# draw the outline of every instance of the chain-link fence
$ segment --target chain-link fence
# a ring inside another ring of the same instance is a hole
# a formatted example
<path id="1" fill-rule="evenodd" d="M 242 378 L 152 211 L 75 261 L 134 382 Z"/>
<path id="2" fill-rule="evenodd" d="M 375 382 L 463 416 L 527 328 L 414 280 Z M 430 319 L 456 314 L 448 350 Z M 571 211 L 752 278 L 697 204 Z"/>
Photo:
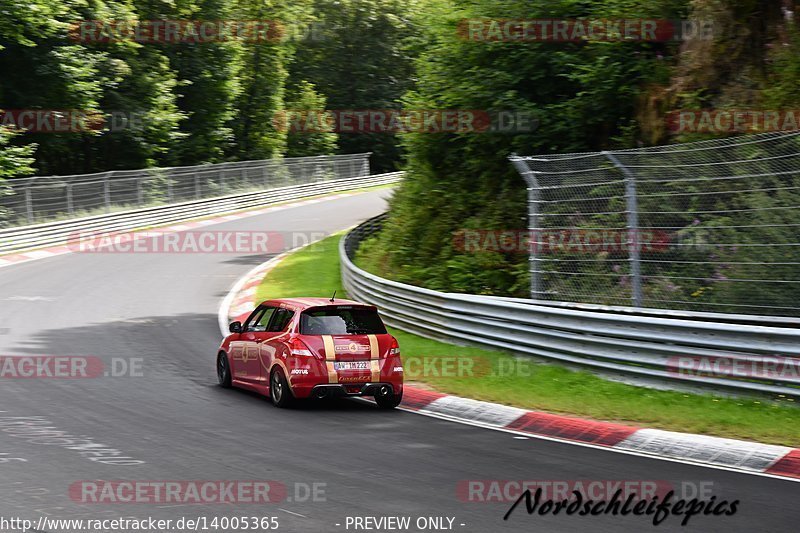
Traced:
<path id="1" fill-rule="evenodd" d="M 782 134 L 771 133 L 684 144 L 607 152 L 510 158 L 528 183 L 531 293 L 533 299 L 733 313 L 800 316 L 800 137 L 800 133 Z"/>
<path id="2" fill-rule="evenodd" d="M 5 190 L 0 190 L 0 227 L 38 223 L 57 219 L 125 209 L 208 198 L 252 190 L 267 189 L 369 175 L 369 153 L 278 159 L 211 164 L 187 167 L 157 168 L 105 172 L 93 174 L 23 178 L 7 180 Z"/>

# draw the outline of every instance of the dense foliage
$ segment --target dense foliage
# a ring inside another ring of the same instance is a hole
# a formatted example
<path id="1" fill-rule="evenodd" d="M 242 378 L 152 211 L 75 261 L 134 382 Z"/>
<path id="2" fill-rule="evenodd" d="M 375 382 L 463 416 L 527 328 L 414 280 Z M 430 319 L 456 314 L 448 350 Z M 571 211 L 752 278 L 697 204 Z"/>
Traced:
<path id="1" fill-rule="evenodd" d="M 70 109 L 136 114 L 140 126 L 109 132 L 0 134 L 0 179 L 33 174 L 66 174 L 126 168 L 335 153 L 373 152 L 372 170 L 406 169 L 409 174 L 392 201 L 392 213 L 382 234 L 362 247 L 371 267 L 400 280 L 451 291 L 526 295 L 528 283 L 526 256 L 494 252 L 464 253 L 454 246 L 453 234 L 463 229 L 523 229 L 527 224 L 525 187 L 507 158 L 512 153 L 558 153 L 653 145 L 708 137 L 701 134 L 673 135 L 663 119 L 671 110 L 693 108 L 799 107 L 800 49 L 796 0 L 299 0 L 291 3 L 275 0 L 0 0 L 0 72 L 0 109 Z M 458 109 L 526 113 L 535 118 L 536 130 L 472 133 L 337 133 L 333 131 L 298 132 L 283 127 L 288 112 L 334 110 Z M 488 19 L 616 19 L 701 20 L 713 24 L 713 38 L 661 41 L 491 42 L 464 39 L 463 20 Z M 272 20 L 285 28 L 281 38 L 195 43 L 83 42 L 70 36 L 74 23 L 85 20 Z M 776 197 L 727 194 L 721 207 L 764 206 Z M 753 223 L 796 224 L 792 212 L 752 214 Z M 673 291 L 692 298 L 699 288 L 689 283 Z M 740 298 L 749 298 L 745 285 L 725 285 Z M 740 250 L 728 258 L 733 263 L 751 260 Z M 694 278 L 736 274 L 694 271 Z M 746 241 L 764 236 L 717 234 Z M 701 226 L 727 224 L 721 219 L 701 222 Z M 618 288 L 608 287 L 607 295 L 612 302 Z M 777 177 L 774 185 L 793 187 Z M 705 292 L 722 294 L 720 287 Z"/>
<path id="2" fill-rule="evenodd" d="M 66 110 L 129 117 L 135 122 L 111 132 L 91 129 L 58 133 L 25 132 L 9 142 L 18 146 L 36 146 L 34 172 L 47 175 L 276 157 L 309 153 L 318 146 L 325 154 L 337 149 L 335 133 L 292 139 L 274 118 L 288 107 L 346 109 L 399 107 L 400 97 L 412 84 L 410 49 L 412 5 L 394 0 L 302 0 L 292 3 L 274 0 L 33 0 L 22 2 L 0 0 L 0 71 L 0 110 L 13 112 L 21 110 Z M 83 21 L 117 22 L 176 21 L 266 21 L 274 25 L 264 38 L 210 39 L 203 43 L 125 39 L 80 39 L 79 24 Z M 378 169 L 393 169 L 400 159 L 394 135 L 351 135 L 339 143 L 338 153 L 377 152 L 373 162 Z"/>
<path id="3" fill-rule="evenodd" d="M 527 226 L 524 183 L 506 159 L 513 152 L 528 154 L 584 151 L 635 142 L 630 132 L 635 128 L 636 100 L 648 83 L 667 83 L 678 44 L 623 42 L 557 43 L 535 42 L 473 42 L 456 37 L 460 19 L 481 17 L 512 18 L 647 17 L 661 19 L 686 18 L 686 1 L 596 2 L 504 1 L 481 0 L 472 2 L 454 2 L 459 9 L 444 5 L 428 27 L 426 47 L 417 62 L 419 80 L 416 91 L 408 94 L 406 104 L 415 107 L 530 111 L 538 120 L 538 128 L 533 133 L 435 134 L 407 134 L 404 139 L 409 176 L 392 204 L 392 215 L 379 243 L 367 244 L 365 255 L 380 255 L 380 250 L 392 250 L 375 263 L 400 280 L 458 292 L 527 294 L 526 256 L 486 252 L 466 255 L 453 247 L 453 234 L 461 228 L 500 229 L 521 229 Z"/>
<path id="4" fill-rule="evenodd" d="M 511 153 L 538 154 L 588 151 L 709 138 L 709 134 L 670 135 L 663 117 L 672 109 L 740 108 L 796 109 L 800 96 L 797 86 L 800 51 L 792 2 L 769 2 L 701 0 L 687 1 L 463 1 L 455 0 L 427 25 L 427 43 L 417 62 L 418 86 L 406 96 L 407 105 L 475 109 L 528 109 L 538 117 L 540 127 L 531 134 L 408 134 L 404 138 L 409 176 L 393 200 L 391 214 L 380 237 L 367 242 L 360 255 L 365 265 L 399 280 L 448 291 L 527 296 L 529 280 L 526 254 L 491 252 L 465 253 L 454 246 L 454 237 L 461 229 L 523 229 L 527 227 L 525 184 L 506 159 Z M 471 42 L 454 38 L 458 20 L 471 17 L 542 18 L 644 17 L 658 19 L 698 18 L 714 23 L 713 37 L 680 43 L 610 42 L 552 43 Z M 787 279 L 789 265 L 764 273 L 765 268 L 737 263 L 798 260 L 786 251 L 755 247 L 716 250 L 715 261 L 727 264 L 723 272 L 713 266 L 679 265 L 670 269 L 650 265 L 646 275 L 694 278 L 674 285 L 646 287 L 646 297 L 692 301 L 790 304 L 799 295 L 778 283 L 771 292 L 756 284 L 720 282 L 728 278 Z M 770 232 L 741 229 L 712 230 L 716 242 L 796 242 L 797 211 L 766 210 L 737 217 L 704 217 L 700 227 L 775 224 Z M 780 193 L 713 194 L 711 188 L 696 197 L 681 184 L 683 196 L 670 205 L 662 197 L 654 208 L 666 210 L 726 210 L 793 204 L 793 189 Z M 608 284 L 610 264 L 599 263 L 591 298 L 617 304 L 626 302 L 631 288 Z M 717 184 L 719 190 L 797 187 L 796 176 Z M 676 227 L 697 223 L 690 214 L 670 221 Z M 590 197 L 607 196 L 600 187 L 582 193 Z M 702 259 L 681 254 L 671 259 Z M 581 222 L 596 227 L 598 220 Z"/>

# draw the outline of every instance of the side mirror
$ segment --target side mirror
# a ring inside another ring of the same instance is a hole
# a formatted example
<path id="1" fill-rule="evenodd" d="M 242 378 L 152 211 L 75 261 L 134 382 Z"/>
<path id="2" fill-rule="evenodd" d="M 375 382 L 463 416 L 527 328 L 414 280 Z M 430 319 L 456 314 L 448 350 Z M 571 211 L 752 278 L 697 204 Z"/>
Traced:
<path id="1" fill-rule="evenodd" d="M 229 326 L 229 331 L 232 333 L 241 333 L 242 331 L 242 326 L 241 322 L 237 321 L 233 321 Z"/>

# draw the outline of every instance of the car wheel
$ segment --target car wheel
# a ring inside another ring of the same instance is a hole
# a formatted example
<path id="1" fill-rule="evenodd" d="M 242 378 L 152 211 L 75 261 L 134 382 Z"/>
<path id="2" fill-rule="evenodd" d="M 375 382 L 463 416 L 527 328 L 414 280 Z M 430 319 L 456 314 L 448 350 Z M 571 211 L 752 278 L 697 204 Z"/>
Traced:
<path id="1" fill-rule="evenodd" d="M 281 408 L 288 407 L 292 402 L 293 398 L 292 393 L 281 369 L 277 369 L 272 372 L 270 382 L 270 396 L 274 405 Z"/>
<path id="2" fill-rule="evenodd" d="M 385 395 L 378 395 L 374 398 L 376 403 L 380 409 L 394 409 L 401 403 L 402 399 L 402 393 L 398 394 L 389 393 Z"/>
<path id="3" fill-rule="evenodd" d="M 227 355 L 222 352 L 218 354 L 217 363 L 217 374 L 219 385 L 224 388 L 230 388 L 232 383 L 231 373 Z"/>

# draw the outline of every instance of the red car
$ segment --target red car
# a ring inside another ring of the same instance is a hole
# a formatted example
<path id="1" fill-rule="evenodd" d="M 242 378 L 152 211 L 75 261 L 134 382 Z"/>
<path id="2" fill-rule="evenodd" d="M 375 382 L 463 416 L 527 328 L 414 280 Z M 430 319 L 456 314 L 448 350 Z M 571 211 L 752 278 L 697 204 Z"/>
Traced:
<path id="1" fill-rule="evenodd" d="M 342 396 L 373 396 L 379 408 L 392 409 L 401 402 L 403 391 L 403 370 L 398 342 L 386 329 L 375 307 L 349 300 L 317 298 L 288 298 L 264 301 L 251 313 L 230 324 L 230 334 L 222 342 L 217 357 L 217 372 L 220 385 L 224 387 L 236 386 L 270 396 L 275 406 L 286 407 L 296 399 Z"/>

